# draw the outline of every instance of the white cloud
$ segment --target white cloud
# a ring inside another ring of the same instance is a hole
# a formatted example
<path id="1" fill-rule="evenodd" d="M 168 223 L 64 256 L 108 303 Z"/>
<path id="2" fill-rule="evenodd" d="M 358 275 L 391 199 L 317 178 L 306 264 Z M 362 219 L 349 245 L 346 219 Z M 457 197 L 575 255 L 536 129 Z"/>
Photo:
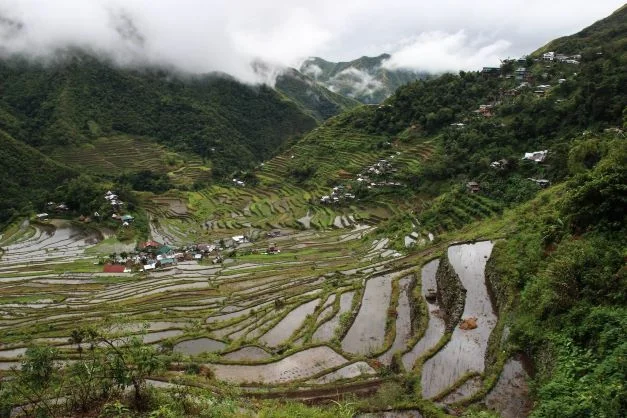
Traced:
<path id="1" fill-rule="evenodd" d="M 417 70 L 435 73 L 462 70 L 475 70 L 482 66 L 497 65 L 510 46 L 510 42 L 503 40 L 489 41 L 485 43 L 478 39 L 470 39 L 463 30 L 455 33 L 433 32 L 428 32 L 402 42 L 397 51 L 393 53 L 391 58 L 384 62 L 383 66 L 389 69 L 404 69 Z"/>
<path id="2" fill-rule="evenodd" d="M 374 78 L 374 76 L 366 72 L 352 67 L 350 67 L 338 73 L 327 82 L 331 87 L 333 91 L 339 91 L 346 90 L 350 91 L 349 96 L 353 97 L 364 96 L 368 96 L 372 97 L 375 93 L 384 87 L 382 83 Z"/>
<path id="3" fill-rule="evenodd" d="M 86 47 L 112 56 L 121 63 L 163 63 L 190 72 L 222 71 L 248 81 L 259 80 L 250 64 L 257 59 L 280 66 L 295 65 L 305 57 L 315 55 L 332 60 L 349 60 L 365 54 L 378 55 L 383 52 L 397 53 L 389 65 L 420 66 L 424 54 L 437 54 L 430 60 L 434 69 L 478 68 L 499 54 L 514 56 L 532 50 L 553 38 L 574 32 L 605 16 L 623 4 L 621 0 L 555 0 L 550 2 L 537 0 L 477 0 L 471 1 L 449 0 L 397 0 L 393 2 L 386 0 L 269 0 L 262 2 L 253 0 L 69 0 L 0 0 L 0 51 L 25 53 L 37 56 L 48 56 L 57 49 L 72 46 Z M 400 44 L 399 39 L 411 40 Z"/>
<path id="4" fill-rule="evenodd" d="M 299 66 L 304 74 L 314 79 L 316 79 L 321 75 L 323 71 L 322 70 L 318 65 L 305 61 L 302 67 L 300 66 Z"/>

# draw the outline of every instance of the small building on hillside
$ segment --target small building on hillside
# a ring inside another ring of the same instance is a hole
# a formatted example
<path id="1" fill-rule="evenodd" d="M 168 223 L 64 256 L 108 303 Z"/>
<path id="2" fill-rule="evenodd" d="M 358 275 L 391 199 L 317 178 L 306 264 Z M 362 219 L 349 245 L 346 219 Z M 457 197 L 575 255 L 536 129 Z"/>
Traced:
<path id="1" fill-rule="evenodd" d="M 542 179 L 528 178 L 528 180 L 535 182 L 539 187 L 544 188 L 550 186 L 550 181 L 546 179 Z"/>
<path id="2" fill-rule="evenodd" d="M 467 190 L 471 193 L 476 193 L 480 191 L 480 186 L 477 182 L 471 181 L 472 182 L 468 182 L 466 185 Z"/>
<path id="3" fill-rule="evenodd" d="M 162 268 L 171 267 L 175 265 L 176 264 L 176 260 L 173 258 L 164 258 L 159 261 L 160 265 Z"/>
<path id="4" fill-rule="evenodd" d="M 543 162 L 546 158 L 548 153 L 548 150 L 543 150 L 541 151 L 531 152 L 525 153 L 525 154 L 522 159 L 524 160 L 528 160 L 533 161 L 537 163 Z"/>
<path id="5" fill-rule="evenodd" d="M 504 170 L 504 169 L 508 167 L 509 163 L 510 162 L 506 159 L 499 159 L 501 160 L 491 162 L 490 167 L 494 169 Z"/>
<path id="6" fill-rule="evenodd" d="M 529 74 L 527 69 L 524 67 L 520 67 L 515 70 L 515 79 L 518 81 L 527 81 L 528 77 Z"/>
<path id="7" fill-rule="evenodd" d="M 154 251 L 162 247 L 162 244 L 152 240 L 150 240 L 145 242 L 138 244 L 138 249 L 141 251 L 145 251 L 149 252 L 150 251 Z"/>
<path id="8" fill-rule="evenodd" d="M 216 249 L 216 245 L 210 244 L 198 244 L 196 247 L 198 251 L 206 253 L 210 253 L 214 251 Z"/>
<path id="9" fill-rule="evenodd" d="M 280 250 L 276 243 L 270 243 L 267 250 L 267 254 L 276 254 L 280 253 Z"/>
<path id="10" fill-rule="evenodd" d="M 134 217 L 130 215 L 126 214 L 128 215 L 124 215 L 119 219 L 123 222 L 131 223 L 134 219 Z"/>
<path id="11" fill-rule="evenodd" d="M 40 221 L 44 221 L 48 220 L 49 214 L 47 213 L 41 213 L 36 215 L 36 219 Z"/>
<path id="12" fill-rule="evenodd" d="M 248 242 L 248 239 L 243 235 L 239 235 L 237 236 L 233 236 L 232 239 L 233 240 L 235 244 L 242 244 Z"/>
<path id="13" fill-rule="evenodd" d="M 482 71 L 481 72 L 483 76 L 490 77 L 498 77 L 500 74 L 500 67 L 483 67 Z"/>

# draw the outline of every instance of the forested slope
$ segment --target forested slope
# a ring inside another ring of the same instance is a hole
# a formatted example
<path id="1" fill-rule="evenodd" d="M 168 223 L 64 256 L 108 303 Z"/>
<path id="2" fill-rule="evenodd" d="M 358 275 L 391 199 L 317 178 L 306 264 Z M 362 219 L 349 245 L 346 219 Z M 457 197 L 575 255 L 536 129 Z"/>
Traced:
<path id="1" fill-rule="evenodd" d="M 73 51 L 53 62 L 42 63 L 16 58 L 0 61 L 0 86 L 2 90 L 0 126 L 15 138 L 31 145 L 48 149 L 60 146 L 72 146 L 87 142 L 94 138 L 118 134 L 139 135 L 151 138 L 176 150 L 186 150 L 211 159 L 218 168 L 234 166 L 245 167 L 270 156 L 288 141 L 315 126 L 314 118 L 267 86 L 250 86 L 242 84 L 226 76 L 213 75 L 197 76 L 174 74 L 166 69 L 120 69 L 105 61 L 77 51 Z"/>

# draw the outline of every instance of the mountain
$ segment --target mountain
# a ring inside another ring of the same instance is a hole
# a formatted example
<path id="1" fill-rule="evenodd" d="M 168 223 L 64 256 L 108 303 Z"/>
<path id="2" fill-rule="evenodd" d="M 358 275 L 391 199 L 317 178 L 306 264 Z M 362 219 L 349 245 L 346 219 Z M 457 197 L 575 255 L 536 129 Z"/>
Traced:
<path id="1" fill-rule="evenodd" d="M 290 100 L 299 105 L 304 112 L 309 114 L 319 121 L 323 121 L 344 111 L 360 105 L 358 101 L 349 97 L 334 92 L 317 83 L 311 78 L 292 68 L 288 68 L 277 76 L 275 84 L 276 90 L 287 96 Z"/>
<path id="2" fill-rule="evenodd" d="M 168 378 L 185 367 L 185 379 L 176 382 L 212 392 L 207 411 L 225 404 L 223 415 L 352 417 L 364 411 L 417 411 L 423 416 L 496 416 L 495 409 L 507 416 L 560 417 L 621 417 L 627 408 L 625 379 L 627 347 L 627 170 L 626 7 L 574 35 L 555 40 L 526 57 L 505 61 L 497 71 L 464 72 L 408 82 L 377 106 L 359 106 L 312 86 L 312 77 L 289 71 L 277 79 L 277 89 L 253 88 L 219 77 L 176 78 L 156 70 L 121 70 L 97 63 L 79 67 L 95 84 L 87 83 L 66 64 L 29 70 L 26 77 L 9 65 L 4 71 L 0 107 L 0 140 L 9 163 L 0 169 L 11 198 L 42 193 L 76 174 L 58 162 L 102 170 L 80 178 L 58 190 L 74 200 L 69 217 L 98 210 L 106 215 L 89 227 L 117 230 L 116 239 L 159 237 L 175 245 L 204 242 L 220 243 L 214 264 L 184 265 L 151 275 L 91 279 L 84 293 L 73 292 L 68 299 L 58 285 L 57 271 L 94 271 L 103 267 L 81 261 L 53 267 L 40 261 L 31 267 L 18 258 L 5 268 L 12 281 L 5 291 L 18 315 L 7 317 L 8 354 L 35 337 L 28 314 L 42 318 L 68 304 L 78 305 L 85 315 L 40 327 L 44 337 L 57 339 L 75 329 L 80 338 L 82 316 L 95 322 L 113 301 L 118 315 L 137 315 L 138 304 L 153 324 L 179 311 L 178 320 L 205 324 L 172 337 L 160 346 L 142 346 L 140 337 L 129 348 L 147 355 L 133 361 L 175 360 L 168 372 L 146 372 L 144 377 Z M 166 183 L 185 175 L 189 151 L 205 156 L 221 172 L 245 166 L 238 158 L 264 162 L 227 183 L 174 188 Z M 112 219 L 101 195 L 109 189 L 135 197 L 134 222 L 125 226 Z M 223 344 L 212 356 L 179 353 L 169 358 L 168 351 L 201 332 Z M 180 414 L 199 415 L 198 402 L 167 400 L 165 392 L 147 407 Z M 149 159 L 162 176 L 141 172 L 137 181 L 106 175 L 105 168 L 147 163 Z M 247 396 L 317 401 L 346 394 L 356 398 L 308 407 L 295 403 L 250 402 Z M 73 351 L 63 338 L 47 357 L 65 356 L 79 363 L 100 350 Z M 21 391 L 1 388 L 5 410 L 30 402 Z M 104 356 L 93 361 L 127 367 L 118 385 L 130 387 L 126 373 L 140 368 Z M 207 121 L 217 124 L 211 134 L 225 141 L 220 144 L 192 132 Z M 215 391 L 219 381 L 235 376 L 244 390 Z M 315 366 L 308 376 L 288 372 L 301 364 L 295 355 Z M 264 378 L 268 363 L 287 370 L 280 379 Z M 314 60 L 317 74 L 333 72 L 337 64 Z M 336 380 L 357 358 L 364 371 Z M 33 378 L 27 373 L 6 380 L 7 385 L 27 385 Z M 234 360 L 233 352 L 253 347 L 255 359 Z M 325 341 L 313 337 L 329 321 L 335 329 Z M 273 135 L 271 144 L 254 142 L 256 130 Z M 103 256 L 116 248 L 106 242 L 89 251 Z M 340 361 L 329 364 L 309 350 L 322 350 Z M 78 150 L 83 159 L 73 160 L 59 148 Z M 38 352 L 30 348 L 23 363 L 30 366 Z M 379 337 L 362 338 L 365 329 L 378 328 Z M 31 277 L 49 271 L 56 276 L 35 282 Z M 205 141 L 220 155 L 194 148 Z M 81 192 L 97 203 L 81 207 Z M 271 344 L 274 330 L 290 330 Z M 52 385 L 47 400 L 63 392 Z M 85 410 L 103 402 L 90 398 Z M 448 377 L 440 382 L 434 364 Z M 351 330 L 359 332 L 351 349 Z M 115 158 L 100 156 L 121 149 Z M 190 282 L 172 287 L 173 279 Z M 487 309 L 472 317 L 479 304 Z M 490 246 L 485 254 L 476 245 Z"/>
<path id="3" fill-rule="evenodd" d="M 47 193 L 54 189 L 65 180 L 78 175 L 74 171 L 49 158 L 37 150 L 13 138 L 4 131 L 0 130 L 0 174 L 0 189 L 2 197 L 0 199 L 0 225 L 23 212 L 32 208 L 33 202 L 36 206 L 43 207 Z"/>
<path id="4" fill-rule="evenodd" d="M 362 57 L 349 62 L 330 62 L 318 57 L 307 58 L 300 67 L 300 71 L 332 91 L 368 104 L 379 103 L 392 94 L 399 86 L 415 80 L 426 77 L 426 74 L 419 73 L 406 70 L 390 70 L 384 67 L 383 63 L 391 57 L 388 53 L 375 57 Z"/>
<path id="5" fill-rule="evenodd" d="M 89 143 L 97 138 L 119 135 L 143 136 L 178 151 L 191 152 L 211 161 L 214 168 L 224 171 L 250 166 L 270 157 L 290 140 L 316 126 L 318 120 L 340 111 L 350 102 L 317 86 L 314 94 L 296 91 L 307 86 L 284 83 L 292 96 L 301 96 L 298 104 L 270 87 L 245 85 L 225 75 L 185 75 L 161 68 L 120 68 L 105 60 L 82 52 L 72 51 L 52 61 L 37 62 L 16 57 L 0 61 L 0 128 L 27 144 L 47 150 Z M 331 98 L 344 104 L 338 106 Z"/>
<path id="6" fill-rule="evenodd" d="M 187 185 L 227 177 L 237 170 L 249 168 L 274 155 L 291 141 L 313 128 L 321 121 L 358 103 L 329 91 L 292 70 L 279 77 L 276 89 L 263 85 L 245 85 L 224 74 L 191 75 L 178 73 L 169 68 L 121 68 L 106 60 L 83 51 L 71 50 L 61 52 L 51 60 L 40 61 L 14 56 L 0 60 L 0 129 L 12 155 L 19 156 L 20 170 L 3 165 L 7 170 L 3 179 L 3 202 L 18 202 L 0 216 L 0 223 L 24 207 L 35 193 L 18 193 L 21 185 L 33 190 L 47 189 L 60 183 L 58 174 L 42 177 L 27 175 L 38 166 L 44 167 L 43 173 L 63 173 L 67 178 L 80 171 L 100 176 L 119 176 L 127 172 L 149 171 L 168 176 L 174 185 Z M 54 161 L 77 170 L 59 170 Z M 44 178 L 56 179 L 49 184 Z"/>
<path id="7" fill-rule="evenodd" d="M 605 49 L 620 50 L 624 51 L 627 46 L 627 29 L 625 23 L 625 19 L 627 19 L 627 3 L 609 16 L 596 22 L 583 30 L 575 34 L 558 38 L 550 42 L 530 55 L 537 57 L 544 52 L 557 51 L 568 54 L 573 54 L 585 52 L 595 48 Z M 593 52 L 603 52 L 599 50 Z"/>

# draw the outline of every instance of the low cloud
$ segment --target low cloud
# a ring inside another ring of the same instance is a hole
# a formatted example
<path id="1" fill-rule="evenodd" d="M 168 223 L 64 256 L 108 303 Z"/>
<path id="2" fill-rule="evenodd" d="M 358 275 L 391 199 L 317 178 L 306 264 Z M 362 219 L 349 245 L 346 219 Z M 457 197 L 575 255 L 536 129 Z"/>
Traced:
<path id="1" fill-rule="evenodd" d="M 384 52 L 394 53 L 387 65 L 391 68 L 409 68 L 436 72 L 478 68 L 495 63 L 496 59 L 528 52 L 553 38 L 575 32 L 610 13 L 622 4 L 622 0 L 557 0 L 550 2 L 535 0 L 513 0 L 506 2 L 487 0 L 460 2 L 456 0 L 399 0 L 392 2 L 381 0 L 268 0 L 262 3 L 253 0 L 207 1 L 185 0 L 0 0 L 0 55 L 23 54 L 35 57 L 50 57 L 68 48 L 83 48 L 109 57 L 122 65 L 165 65 L 190 73 L 223 72 L 247 82 L 263 82 L 280 70 L 258 73 L 253 63 L 263 62 L 278 69 L 296 65 L 308 56 L 319 56 L 332 61 L 347 61 L 363 55 L 378 55 Z"/>
<path id="2" fill-rule="evenodd" d="M 314 79 L 315 81 L 321 75 L 323 71 L 322 70 L 318 65 L 305 61 L 305 63 L 301 66 L 300 67 L 303 73 L 308 76 Z"/>
<path id="3" fill-rule="evenodd" d="M 390 69 L 401 69 L 427 72 L 431 73 L 454 72 L 460 70 L 475 70 L 483 66 L 498 65 L 500 59 L 504 58 L 512 43 L 502 39 L 494 41 L 484 41 L 478 38 L 472 40 L 463 30 L 455 33 L 448 33 L 435 31 L 421 34 L 416 37 L 403 41 L 397 50 L 392 54 L 391 58 L 383 63 L 384 67 Z"/>
<path id="4" fill-rule="evenodd" d="M 371 97 L 379 91 L 384 88 L 383 84 L 372 75 L 366 72 L 353 67 L 350 67 L 338 73 L 327 82 L 331 90 L 337 92 L 343 92 L 352 97 L 366 96 Z"/>

